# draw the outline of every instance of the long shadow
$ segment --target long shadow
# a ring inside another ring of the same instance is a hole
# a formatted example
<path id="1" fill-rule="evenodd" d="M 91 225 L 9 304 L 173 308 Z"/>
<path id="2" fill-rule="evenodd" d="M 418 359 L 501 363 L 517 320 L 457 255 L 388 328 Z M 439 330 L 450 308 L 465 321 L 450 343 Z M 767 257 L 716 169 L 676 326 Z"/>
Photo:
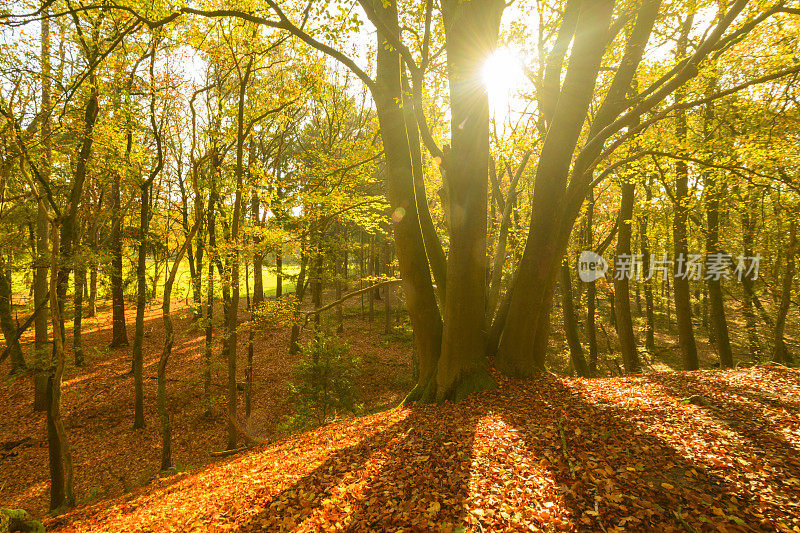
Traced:
<path id="1" fill-rule="evenodd" d="M 242 531 L 258 530 L 281 531 L 299 530 L 319 531 L 336 522 L 350 531 L 375 531 L 406 528 L 429 531 L 437 524 L 461 522 L 462 503 L 467 497 L 473 439 L 480 414 L 477 410 L 464 409 L 462 405 L 446 405 L 437 407 L 411 406 L 409 415 L 396 423 L 355 444 L 335 452 L 322 463 L 280 493 L 261 499 L 256 503 L 265 509 L 237 530 Z"/>
<path id="2" fill-rule="evenodd" d="M 800 446 L 787 440 L 776 428 L 781 425 L 797 424 L 796 406 L 789 404 L 759 390 L 742 385 L 731 385 L 724 381 L 715 380 L 707 381 L 696 375 L 687 373 L 677 376 L 647 376 L 647 380 L 655 384 L 667 395 L 678 400 L 686 399 L 699 394 L 709 403 L 708 407 L 703 409 L 708 416 L 717 420 L 747 441 L 758 455 L 762 456 L 760 461 L 770 463 L 786 472 L 787 477 L 800 477 Z"/>
<path id="3" fill-rule="evenodd" d="M 701 458 L 692 458 L 665 439 L 646 430 L 649 424 L 666 416 L 657 408 L 627 407 L 617 401 L 592 403 L 583 393 L 584 382 L 578 381 L 569 386 L 555 376 L 543 375 L 537 379 L 536 390 L 555 400 L 552 409 L 541 411 L 546 402 L 525 400 L 527 384 L 523 382 L 510 382 L 508 394 L 510 399 L 500 407 L 500 415 L 517 429 L 528 451 L 533 455 L 547 458 L 538 476 L 551 476 L 557 493 L 563 494 L 566 518 L 574 530 L 594 531 L 615 526 L 628 530 L 649 531 L 669 526 L 679 530 L 685 526 L 674 514 L 680 510 L 684 521 L 699 531 L 708 526 L 706 520 L 724 524 L 728 531 L 739 531 L 738 526 L 728 517 L 744 518 L 751 529 L 774 531 L 777 521 L 784 519 L 786 510 L 777 503 L 767 507 L 756 495 L 729 478 L 730 471 L 719 470 Z M 562 446 L 559 424 L 563 430 L 566 446 Z M 575 471 L 572 478 L 569 461 Z"/>

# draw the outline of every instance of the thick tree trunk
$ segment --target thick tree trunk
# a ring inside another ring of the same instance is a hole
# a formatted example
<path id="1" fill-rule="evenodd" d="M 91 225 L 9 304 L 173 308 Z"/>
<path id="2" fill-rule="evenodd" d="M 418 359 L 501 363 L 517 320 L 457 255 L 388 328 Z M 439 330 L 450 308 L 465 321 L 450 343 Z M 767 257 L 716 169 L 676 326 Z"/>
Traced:
<path id="1" fill-rule="evenodd" d="M 442 344 L 442 322 L 437 305 L 419 217 L 415 187 L 416 180 L 422 181 L 422 176 L 415 176 L 409 142 L 408 132 L 412 125 L 406 123 L 401 105 L 403 98 L 400 57 L 398 52 L 387 44 L 387 36 L 378 31 L 378 43 L 375 100 L 387 166 L 386 198 L 393 212 L 398 214 L 393 225 L 394 235 L 406 304 L 414 332 L 414 341 L 419 360 L 419 375 L 416 385 L 406 399 L 410 401 L 432 401 L 436 396 L 436 371 Z M 399 34 L 396 5 L 392 3 L 384 4 L 376 2 L 376 8 L 391 29 Z"/>
<path id="2" fill-rule="evenodd" d="M 637 349 L 630 306 L 629 273 L 615 271 L 614 280 L 615 293 L 614 298 L 617 329 L 625 372 L 634 373 L 642 371 Z M 618 232 L 617 249 L 617 257 L 631 257 L 631 243 L 633 211 L 635 195 L 635 183 L 624 177 L 621 188 L 620 223 Z"/>
<path id="3" fill-rule="evenodd" d="M 489 109 L 487 92 L 481 78 L 481 67 L 497 46 L 500 19 L 505 4 L 501 1 L 463 2 L 456 0 L 442 0 L 441 5 L 445 30 L 451 111 L 451 148 L 445 157 L 444 165 L 449 206 L 450 245 L 446 276 L 446 289 L 443 316 L 442 348 L 436 375 L 436 400 L 458 400 L 471 392 L 496 386 L 487 371 L 485 318 L 486 306 L 486 256 L 489 147 Z"/>
<path id="4" fill-rule="evenodd" d="M 549 319 L 554 285 L 572 226 L 580 205 L 569 205 L 565 193 L 573 155 L 593 92 L 605 47 L 597 43 L 606 43 L 614 2 L 596 1 L 586 4 L 578 15 L 575 37 L 569 64 L 540 156 L 536 174 L 530 227 L 524 253 L 517 271 L 518 279 L 512 297 L 507 321 L 495 363 L 499 370 L 511 376 L 526 377 L 543 368 L 549 332 Z"/>

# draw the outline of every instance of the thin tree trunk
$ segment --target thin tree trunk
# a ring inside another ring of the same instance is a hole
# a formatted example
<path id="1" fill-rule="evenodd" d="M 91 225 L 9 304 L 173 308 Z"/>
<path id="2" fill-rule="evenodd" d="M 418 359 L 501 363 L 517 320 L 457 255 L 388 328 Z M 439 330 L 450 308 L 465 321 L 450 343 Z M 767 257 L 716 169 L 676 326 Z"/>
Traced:
<path id="1" fill-rule="evenodd" d="M 571 284 L 569 264 L 565 261 L 562 265 L 560 280 L 560 287 L 565 334 L 567 339 L 570 351 L 570 358 L 574 369 L 577 375 L 583 377 L 589 377 L 589 372 L 580 341 L 578 332 L 577 319 L 572 298 L 572 288 Z"/>
<path id="2" fill-rule="evenodd" d="M 690 286 L 688 276 L 679 276 L 679 265 L 688 259 L 687 223 L 688 215 L 688 164 L 680 159 L 675 165 L 676 178 L 673 229 L 675 264 L 675 276 L 673 281 L 676 317 L 679 337 L 679 344 L 685 370 L 695 370 L 699 368 L 699 364 L 695 339 L 693 330 Z M 688 128 L 685 109 L 678 109 L 676 113 L 676 135 L 678 142 L 682 145 L 686 145 Z M 688 34 L 692 21 L 691 16 L 685 24 L 678 41 L 678 59 L 682 59 L 686 53 Z M 676 102 L 682 101 L 685 96 L 685 89 L 681 88 L 675 93 Z"/>
<path id="3" fill-rule="evenodd" d="M 743 309 L 748 337 L 749 351 L 752 358 L 756 360 L 760 359 L 762 351 L 757 329 L 755 306 L 757 297 L 752 286 L 752 280 L 745 276 L 742 280 L 744 301 Z M 749 183 L 744 208 L 742 212 L 741 219 L 743 230 L 743 255 L 747 257 L 753 257 L 753 241 L 755 234 L 755 227 L 756 205 L 757 198 L 754 186 Z"/>
<path id="4" fill-rule="evenodd" d="M 52 162 L 51 119 L 50 113 L 51 107 L 50 21 L 48 16 L 49 8 L 46 4 L 42 9 L 41 30 L 41 85 L 42 99 L 41 106 L 43 114 L 40 130 L 43 154 L 40 170 L 41 179 L 49 185 L 51 174 Z M 47 362 L 50 356 L 50 347 L 48 341 L 48 311 L 45 307 L 36 317 L 34 323 L 35 334 L 34 347 L 34 391 L 33 410 L 39 412 L 47 411 L 48 406 L 47 390 L 48 386 L 48 377 Z M 34 282 L 34 308 L 38 307 L 47 297 L 48 285 L 48 256 L 49 224 L 45 204 L 38 204 L 36 221 L 36 246 L 37 252 Z"/>
<path id="5" fill-rule="evenodd" d="M 264 298 L 263 285 L 263 255 L 259 246 L 261 239 L 258 233 L 260 228 L 256 227 L 255 230 L 256 232 L 253 238 L 253 242 L 255 250 L 253 256 L 254 283 L 253 286 L 253 303 L 256 305 L 262 302 Z M 260 226 L 260 200 L 256 190 L 254 190 L 251 197 L 251 220 L 254 226 Z"/>
<path id="6" fill-rule="evenodd" d="M 639 359 L 634 331 L 630 305 L 629 274 L 634 275 L 630 272 L 615 272 L 614 279 L 614 307 L 618 334 L 625 372 L 632 373 L 641 372 L 641 364 Z M 635 183 L 624 177 L 621 186 L 620 222 L 617 241 L 617 258 L 624 257 L 631 257 L 631 243 L 633 211 L 635 199 Z"/>
<path id="7" fill-rule="evenodd" d="M 587 285 L 587 328 L 586 332 L 589 351 L 589 370 L 590 376 L 597 376 L 597 358 L 598 354 L 597 339 L 596 316 L 596 308 L 597 300 L 596 293 L 597 289 L 596 285 L 596 281 L 590 281 Z M 588 201 L 586 219 L 586 250 L 593 251 L 593 218 L 595 202 L 593 189 L 591 189 L 588 195 Z"/>
<path id="8" fill-rule="evenodd" d="M 140 221 L 137 269 L 137 295 L 135 329 L 132 356 L 132 363 L 134 382 L 134 429 L 144 428 L 145 424 L 144 418 L 143 365 L 143 355 L 142 348 L 144 336 L 144 316 L 147 298 L 146 271 L 147 243 L 147 237 L 149 230 L 149 194 L 153 182 L 148 180 L 141 185 L 140 194 Z"/>
<path id="9" fill-rule="evenodd" d="M 7 273 L 5 257 L 0 253 L 0 324 L 7 348 L 10 349 L 11 370 L 11 374 L 23 373 L 27 368 L 24 358 L 17 336 L 17 329 L 14 324 L 11 307 L 12 301 L 12 287 L 6 274 Z"/>
<path id="10" fill-rule="evenodd" d="M 727 368 L 733 367 L 733 358 L 725 311 L 721 277 L 707 275 L 706 282 L 710 306 L 711 324 L 710 333 L 713 333 L 713 341 L 720 359 L 721 366 Z M 710 258 L 715 256 L 723 261 L 727 261 L 721 250 L 719 240 L 720 229 L 719 214 L 719 201 L 722 195 L 722 185 L 718 180 L 715 172 L 707 170 L 703 173 L 704 179 L 704 192 L 706 196 L 706 212 L 708 228 L 706 239 L 706 265 L 711 264 Z M 710 122 L 713 118 L 713 105 L 707 104 L 704 115 L 704 136 L 707 143 L 712 139 Z"/>
<path id="11" fill-rule="evenodd" d="M 645 278 L 643 282 L 644 286 L 645 312 L 646 316 L 645 347 L 651 353 L 654 349 L 654 316 L 653 279 L 649 276 L 650 268 L 651 251 L 648 233 L 648 226 L 649 218 L 646 213 L 639 218 L 639 224 L 640 244 L 642 256 L 642 267 Z M 646 202 L 649 206 L 652 199 L 652 191 L 649 182 L 644 185 L 646 196 Z"/>
<path id="12" fill-rule="evenodd" d="M 392 327 L 391 321 L 392 297 L 393 287 L 387 285 L 384 289 L 384 319 L 385 323 L 384 328 L 384 333 L 388 335 L 391 331 Z M 384 246 L 385 250 L 385 272 L 387 277 L 393 275 L 390 273 L 391 265 L 391 248 L 389 242 L 387 241 Z M 341 306 L 339 306 L 340 312 L 341 314 Z"/>
<path id="13" fill-rule="evenodd" d="M 128 341 L 125 316 L 125 306 L 123 289 L 122 264 L 122 237 L 121 188 L 121 175 L 115 171 L 112 186 L 112 224 L 110 241 L 112 254 L 111 269 L 112 317 L 112 335 L 111 348 L 128 346 Z"/>
<path id="14" fill-rule="evenodd" d="M 82 327 L 83 305 L 83 296 L 84 294 L 83 287 L 86 277 L 86 270 L 85 266 L 78 266 L 74 271 L 74 286 L 75 286 L 73 298 L 74 315 L 73 324 L 73 339 L 74 361 L 77 367 L 83 366 L 84 362 L 84 355 L 82 345 Z"/>
<path id="15" fill-rule="evenodd" d="M 48 381 L 47 395 L 48 399 L 47 424 L 51 482 L 51 490 L 50 507 L 52 511 L 65 505 L 71 506 L 75 505 L 72 455 L 65 428 L 61 416 L 61 386 L 65 363 L 63 319 L 60 314 L 62 306 L 58 296 L 58 290 L 64 276 L 64 270 L 59 264 L 60 253 L 65 249 L 61 246 L 61 233 L 57 223 L 53 223 L 51 237 L 52 248 L 51 252 L 50 285 L 50 310 L 53 334 L 53 357 L 54 367 Z"/>
<path id="16" fill-rule="evenodd" d="M 787 365 L 793 364 L 792 357 L 786 346 L 783 336 L 785 328 L 787 315 L 791 302 L 791 291 L 795 273 L 796 263 L 796 257 L 798 241 L 797 236 L 797 223 L 795 219 L 790 219 L 789 241 L 789 245 L 786 251 L 786 266 L 782 280 L 780 301 L 773 331 L 773 348 L 772 357 L 774 361 Z"/>
<path id="17" fill-rule="evenodd" d="M 243 200 L 242 196 L 244 167 L 244 146 L 245 140 L 244 127 L 244 111 L 246 91 L 253 64 L 253 56 L 251 56 L 244 73 L 240 81 L 238 99 L 237 123 L 236 164 L 235 174 L 236 178 L 236 186 L 230 242 L 233 246 L 233 251 L 229 254 L 231 297 L 229 308 L 225 318 L 226 352 L 228 364 L 227 411 L 228 419 L 227 423 L 228 431 L 227 450 L 231 450 L 236 448 L 238 432 L 236 425 L 237 407 L 237 389 L 236 385 L 238 308 L 239 302 L 239 279 L 240 271 L 239 242 L 240 222 Z"/>

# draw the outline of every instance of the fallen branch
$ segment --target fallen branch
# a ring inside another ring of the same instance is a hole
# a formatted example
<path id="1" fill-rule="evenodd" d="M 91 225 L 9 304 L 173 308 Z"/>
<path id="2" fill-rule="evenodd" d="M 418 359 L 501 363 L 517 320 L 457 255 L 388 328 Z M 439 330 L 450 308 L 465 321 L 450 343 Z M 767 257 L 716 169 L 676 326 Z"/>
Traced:
<path id="1" fill-rule="evenodd" d="M 388 285 L 401 283 L 403 279 L 389 279 L 349 293 L 337 300 L 317 309 L 306 313 L 303 325 L 304 328 L 307 324 L 309 319 L 313 316 L 319 315 L 322 312 L 341 304 L 351 298 L 378 288 Z"/>
<path id="2" fill-rule="evenodd" d="M 38 314 L 49 302 L 49 289 L 45 296 L 35 309 L 30 317 L 18 328 L 14 339 L 10 342 L 6 341 L 6 347 L 0 356 L 0 363 L 2 363 L 9 355 L 13 346 L 17 343 L 23 334 L 33 322 Z"/>
<path id="3" fill-rule="evenodd" d="M 673 515 L 676 519 L 684 528 L 687 532 L 692 533 L 697 533 L 696 529 L 694 528 L 682 517 L 681 506 L 678 506 L 678 511 L 672 511 Z"/>
<path id="4" fill-rule="evenodd" d="M 564 428 L 562 423 L 562 419 L 560 417 L 557 422 L 557 426 L 559 431 L 562 447 L 563 455 L 567 462 L 569 467 L 570 474 L 572 479 L 575 479 L 575 471 L 573 463 L 571 459 L 568 454 L 567 445 Z"/>
<path id="5" fill-rule="evenodd" d="M 246 451 L 252 447 L 246 445 L 241 447 L 230 450 L 210 451 L 210 455 L 214 457 L 223 457 L 237 454 L 243 451 Z"/>

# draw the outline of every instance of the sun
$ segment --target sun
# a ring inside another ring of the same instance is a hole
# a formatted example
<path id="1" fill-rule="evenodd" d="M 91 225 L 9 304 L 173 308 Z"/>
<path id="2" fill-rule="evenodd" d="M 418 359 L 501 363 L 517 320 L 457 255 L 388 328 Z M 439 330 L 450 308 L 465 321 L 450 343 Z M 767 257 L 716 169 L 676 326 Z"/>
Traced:
<path id="1" fill-rule="evenodd" d="M 506 47 L 499 47 L 486 61 L 481 72 L 483 82 L 487 90 L 491 112 L 495 119 L 508 116 L 510 112 L 510 106 L 516 93 L 526 81 L 525 79 L 522 58 L 512 50 Z"/>

